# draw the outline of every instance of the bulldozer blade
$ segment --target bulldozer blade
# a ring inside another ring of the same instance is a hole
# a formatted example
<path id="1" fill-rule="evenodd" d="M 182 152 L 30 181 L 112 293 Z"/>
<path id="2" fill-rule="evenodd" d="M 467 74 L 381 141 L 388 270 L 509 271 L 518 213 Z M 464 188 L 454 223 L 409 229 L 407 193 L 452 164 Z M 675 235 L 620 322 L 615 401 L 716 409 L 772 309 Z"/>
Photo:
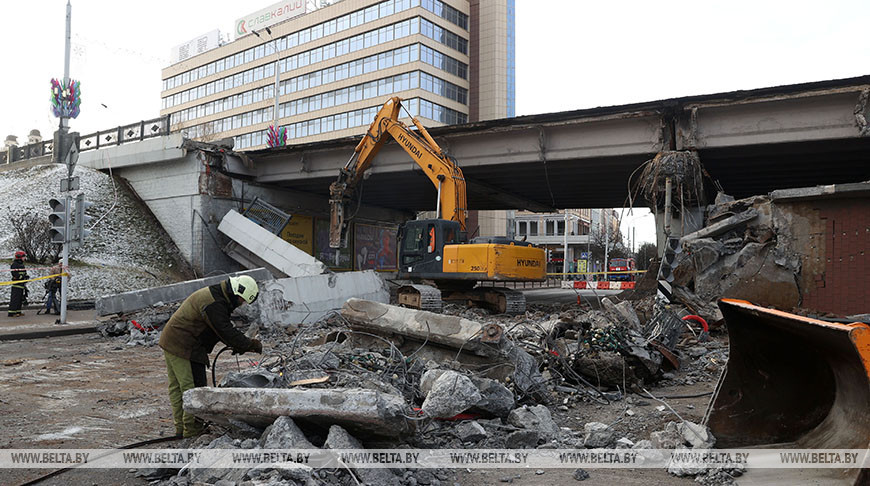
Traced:
<path id="1" fill-rule="evenodd" d="M 827 322 L 760 307 L 745 301 L 725 299 L 718 302 L 728 329 L 730 351 L 727 366 L 718 383 L 706 415 L 707 423 L 717 440 L 716 446 L 722 448 L 868 449 L 870 445 L 870 326 L 863 323 L 844 324 Z M 865 469 L 752 469 L 740 480 L 740 484 L 870 484 L 870 473 Z"/>

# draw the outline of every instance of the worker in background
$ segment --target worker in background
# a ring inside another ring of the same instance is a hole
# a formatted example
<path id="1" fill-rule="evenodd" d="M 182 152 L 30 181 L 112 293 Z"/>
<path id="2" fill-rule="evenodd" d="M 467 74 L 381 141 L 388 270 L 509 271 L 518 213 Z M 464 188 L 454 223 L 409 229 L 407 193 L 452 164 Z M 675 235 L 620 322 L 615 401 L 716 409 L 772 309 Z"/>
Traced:
<path id="1" fill-rule="evenodd" d="M 53 277 L 46 280 L 45 287 L 46 293 L 44 309 L 37 311 L 37 314 L 43 313 L 51 315 L 52 313 L 60 315 L 59 304 L 57 297 L 62 285 L 62 265 L 57 265 L 50 268 L 50 273 Z"/>
<path id="2" fill-rule="evenodd" d="M 12 284 L 10 302 L 8 312 L 8 317 L 19 317 L 25 315 L 21 310 L 26 300 L 27 294 L 26 284 L 22 282 Z M 30 279 L 25 270 L 24 260 L 26 253 L 20 250 L 15 252 L 13 262 L 11 265 L 11 277 L 12 281 L 21 281 Z"/>
<path id="3" fill-rule="evenodd" d="M 186 299 L 171 317 L 161 332 L 159 346 L 163 348 L 169 381 L 169 393 L 177 435 L 187 438 L 201 434 L 204 428 L 203 422 L 182 409 L 182 397 L 185 390 L 206 385 L 206 369 L 209 363 L 208 355 L 219 340 L 231 348 L 234 353 L 240 354 L 250 351 L 262 354 L 262 343 L 256 339 L 250 339 L 232 325 L 230 316 L 234 309 L 245 304 L 251 304 L 257 299 L 259 291 L 256 281 L 247 275 L 227 279 L 220 283 L 197 290 Z"/>

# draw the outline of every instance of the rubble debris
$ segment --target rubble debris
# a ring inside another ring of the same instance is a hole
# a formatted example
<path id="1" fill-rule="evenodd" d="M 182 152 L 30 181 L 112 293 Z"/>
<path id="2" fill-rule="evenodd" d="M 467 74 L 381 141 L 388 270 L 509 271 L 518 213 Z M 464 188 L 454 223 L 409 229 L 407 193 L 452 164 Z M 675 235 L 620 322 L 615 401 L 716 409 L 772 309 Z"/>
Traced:
<path id="1" fill-rule="evenodd" d="M 538 430 L 520 430 L 509 433 L 505 439 L 505 447 L 509 449 L 523 449 L 536 448 L 538 443 L 541 438 L 540 434 Z"/>
<path id="2" fill-rule="evenodd" d="M 626 437 L 622 437 L 616 441 L 615 446 L 616 449 L 631 449 L 634 447 L 635 443 Z"/>
<path id="3" fill-rule="evenodd" d="M 678 429 L 682 436 L 683 440 L 691 445 L 693 449 L 705 449 L 712 448 L 715 443 L 715 438 L 708 427 L 699 425 L 692 422 L 684 421 L 679 424 Z"/>
<path id="4" fill-rule="evenodd" d="M 313 449 L 315 448 L 307 439 L 303 433 L 289 416 L 280 416 L 264 431 L 260 440 L 259 447 L 266 449 Z"/>
<path id="5" fill-rule="evenodd" d="M 503 385 L 496 380 L 471 376 L 467 377 L 476 388 L 476 393 L 479 399 L 466 409 L 455 413 L 467 410 L 474 411 L 497 417 L 506 417 L 514 408 L 515 402 L 513 393 Z M 428 400 L 429 394 L 435 382 L 445 374 L 456 372 L 440 369 L 433 369 L 425 372 L 420 381 L 420 392 L 422 397 Z"/>
<path id="6" fill-rule="evenodd" d="M 222 379 L 219 386 L 223 388 L 269 388 L 278 387 L 282 378 L 276 374 L 262 370 L 254 370 L 256 371 L 236 372 L 230 372 Z"/>
<path id="7" fill-rule="evenodd" d="M 422 405 L 422 410 L 425 416 L 435 418 L 448 418 L 466 410 L 481 400 L 482 396 L 473 382 L 467 376 L 451 371 L 444 371 L 433 383 Z"/>
<path id="8" fill-rule="evenodd" d="M 545 405 L 538 405 L 531 407 L 525 405 L 512 411 L 507 418 L 508 423 L 516 427 L 529 430 L 535 430 L 543 440 L 548 441 L 558 438 L 561 432 L 559 427 L 552 418 L 550 411 Z"/>
<path id="9" fill-rule="evenodd" d="M 585 469 L 579 468 L 573 472 L 572 476 L 574 480 L 579 481 L 583 481 L 590 478 L 590 475 Z"/>
<path id="10" fill-rule="evenodd" d="M 256 426 L 265 427 L 273 422 L 278 416 L 288 416 L 296 420 L 326 425 L 339 424 L 358 432 L 384 437 L 400 437 L 411 433 L 414 428 L 414 423 L 406 419 L 411 413 L 402 397 L 365 389 L 303 389 L 221 388 L 201 387 L 186 391 L 183 396 L 185 410 L 201 418 L 224 424 L 231 418 Z"/>
<path id="11" fill-rule="evenodd" d="M 362 479 L 364 483 L 374 485 L 397 486 L 401 484 L 400 479 L 394 474 L 392 469 L 382 468 L 360 468 L 354 470 L 354 473 Z M 331 449 L 363 449 L 362 443 L 338 425 L 331 425 L 329 429 L 328 435 L 324 444 L 324 448 Z"/>
<path id="12" fill-rule="evenodd" d="M 613 446 L 616 438 L 616 431 L 606 424 L 598 422 L 591 422 L 584 425 L 584 446 L 587 448 L 609 448 Z"/>
<path id="13" fill-rule="evenodd" d="M 476 421 L 465 421 L 454 427 L 454 432 L 459 439 L 463 442 L 477 442 L 487 438 L 488 434 L 485 428 Z"/>
<path id="14" fill-rule="evenodd" d="M 713 224 L 705 227 L 697 231 L 682 237 L 681 241 L 687 243 L 697 239 L 710 238 L 724 234 L 733 229 L 759 216 L 758 212 L 755 208 L 750 208 L 745 211 Z"/>

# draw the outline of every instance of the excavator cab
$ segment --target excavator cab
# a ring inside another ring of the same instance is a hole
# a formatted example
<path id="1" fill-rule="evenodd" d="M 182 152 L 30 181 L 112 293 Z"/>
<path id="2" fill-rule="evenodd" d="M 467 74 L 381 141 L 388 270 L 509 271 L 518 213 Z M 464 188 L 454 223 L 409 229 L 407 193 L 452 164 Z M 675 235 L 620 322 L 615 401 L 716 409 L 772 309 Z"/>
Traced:
<path id="1" fill-rule="evenodd" d="M 440 219 L 429 219 L 427 220 L 415 220 L 407 222 L 400 227 L 398 236 L 399 244 L 398 254 L 400 278 L 407 278 L 411 275 L 425 274 L 430 275 L 443 273 L 444 246 L 447 245 L 460 243 L 460 226 L 459 222 Z"/>

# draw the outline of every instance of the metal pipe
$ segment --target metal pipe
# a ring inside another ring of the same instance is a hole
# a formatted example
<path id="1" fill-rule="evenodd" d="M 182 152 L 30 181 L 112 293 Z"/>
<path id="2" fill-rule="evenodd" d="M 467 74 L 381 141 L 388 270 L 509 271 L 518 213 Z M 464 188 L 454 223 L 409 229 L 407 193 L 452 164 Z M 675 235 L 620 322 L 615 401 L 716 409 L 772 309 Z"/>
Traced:
<path id="1" fill-rule="evenodd" d="M 436 207 L 436 218 L 439 219 L 441 218 L 441 201 L 442 185 L 442 181 L 439 180 L 437 196 Z"/>
<path id="2" fill-rule="evenodd" d="M 568 270 L 568 223 L 569 221 L 567 209 L 566 208 L 564 215 L 564 223 L 563 234 L 564 238 L 563 249 L 563 273 L 567 274 Z"/>
<path id="3" fill-rule="evenodd" d="M 666 238 L 671 235 L 671 216 L 672 194 L 672 182 L 670 177 L 666 177 L 665 184 L 665 196 L 664 221 L 663 226 Z"/>

